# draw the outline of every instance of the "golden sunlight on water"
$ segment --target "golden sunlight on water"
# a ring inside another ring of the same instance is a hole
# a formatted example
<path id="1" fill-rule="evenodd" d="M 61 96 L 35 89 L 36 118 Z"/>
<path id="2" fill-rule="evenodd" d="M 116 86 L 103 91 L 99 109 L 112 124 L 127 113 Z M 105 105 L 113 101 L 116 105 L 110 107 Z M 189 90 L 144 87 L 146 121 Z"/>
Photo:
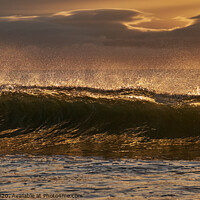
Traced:
<path id="1" fill-rule="evenodd" d="M 97 157 L 51 156 L 8 156 L 0 157 L 1 166 L 0 168 L 1 194 L 1 198 L 23 196 L 30 195 L 34 198 L 37 196 L 41 198 L 52 198 L 62 194 L 62 198 L 69 197 L 74 197 L 82 199 L 123 199 L 157 199 L 161 200 L 168 199 L 199 199 L 199 195 L 200 167 L 199 162 L 175 161 L 151 161 L 127 159 L 111 159 L 107 160 Z"/>
<path id="2" fill-rule="evenodd" d="M 200 0 L 165 0 L 161 1 L 157 0 L 50 0 L 0 0 L 0 199 L 120 199 L 151 199 L 155 200 L 178 199 L 200 199 L 200 89 L 200 71 L 199 66 L 200 48 Z"/>

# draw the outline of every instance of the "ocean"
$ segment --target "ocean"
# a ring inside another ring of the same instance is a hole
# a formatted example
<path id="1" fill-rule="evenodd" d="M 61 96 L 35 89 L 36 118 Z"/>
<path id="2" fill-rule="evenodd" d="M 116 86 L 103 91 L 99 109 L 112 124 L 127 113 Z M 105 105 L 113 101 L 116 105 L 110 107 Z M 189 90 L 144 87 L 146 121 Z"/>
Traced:
<path id="1" fill-rule="evenodd" d="M 199 199 L 200 187 L 200 126 L 200 97 L 197 78 L 199 73 L 197 70 L 190 71 L 190 76 L 187 70 L 179 71 L 163 71 L 149 70 L 121 72 L 102 72 L 86 70 L 87 71 L 75 71 L 66 73 L 60 72 L 15 72 L 3 73 L 0 88 L 0 181 L 0 195 L 1 199 L 110 199 Z"/>

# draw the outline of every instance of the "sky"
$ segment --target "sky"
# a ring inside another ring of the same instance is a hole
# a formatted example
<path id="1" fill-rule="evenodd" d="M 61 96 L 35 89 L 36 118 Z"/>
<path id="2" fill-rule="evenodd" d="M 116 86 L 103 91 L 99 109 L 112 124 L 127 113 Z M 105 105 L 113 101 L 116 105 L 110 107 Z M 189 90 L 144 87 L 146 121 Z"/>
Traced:
<path id="1" fill-rule="evenodd" d="M 79 0 L 0 0 L 0 54 L 1 68 L 19 69 L 19 68 L 52 68 L 58 66 L 65 68 L 70 66 L 77 67 L 103 67 L 131 68 L 135 67 L 140 68 L 161 67 L 186 67 L 199 68 L 200 26 L 200 0 L 176 0 L 172 1 L 166 0 Z"/>

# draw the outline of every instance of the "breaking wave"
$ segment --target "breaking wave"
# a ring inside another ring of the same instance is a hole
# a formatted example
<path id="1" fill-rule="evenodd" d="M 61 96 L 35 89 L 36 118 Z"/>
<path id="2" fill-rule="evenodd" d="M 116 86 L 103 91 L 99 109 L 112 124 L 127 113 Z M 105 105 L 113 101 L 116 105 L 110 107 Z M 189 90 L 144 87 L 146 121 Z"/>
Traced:
<path id="1" fill-rule="evenodd" d="M 92 143 L 95 139 L 98 144 L 103 141 L 108 143 L 115 138 L 114 144 L 128 144 L 139 143 L 151 140 L 173 140 L 190 138 L 190 141 L 197 142 L 200 135 L 200 96 L 196 95 L 183 95 L 161 94 L 142 88 L 124 88 L 116 90 L 106 90 L 83 87 L 45 87 L 31 86 L 7 85 L 0 86 L 0 139 L 1 144 L 0 153 L 11 152 L 17 152 L 22 149 L 27 148 L 31 151 L 49 146 L 65 145 L 79 143 L 87 138 L 87 141 Z"/>

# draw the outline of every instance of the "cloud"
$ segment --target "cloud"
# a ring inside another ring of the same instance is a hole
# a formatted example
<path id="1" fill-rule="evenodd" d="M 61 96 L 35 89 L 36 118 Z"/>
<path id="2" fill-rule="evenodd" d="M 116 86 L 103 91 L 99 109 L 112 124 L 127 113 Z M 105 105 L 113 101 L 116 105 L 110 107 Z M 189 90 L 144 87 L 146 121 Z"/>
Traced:
<path id="1" fill-rule="evenodd" d="M 157 31 L 153 31 L 144 27 L 144 30 L 140 30 L 142 22 L 154 20 L 153 16 L 134 10 L 110 9 L 99 9 L 97 10 L 77 10 L 65 12 L 60 12 L 43 16 L 25 16 L 17 15 L 0 17 L 0 68 L 7 70 L 23 70 L 27 69 L 35 70 L 42 69 L 46 70 L 85 69 L 120 69 L 124 68 L 128 69 L 139 68 L 154 68 L 183 67 L 187 66 L 195 68 L 199 68 L 199 54 L 200 41 L 199 37 L 200 27 L 199 17 L 197 16 L 192 19 L 194 23 L 185 27 L 176 29 L 171 31 L 158 29 Z M 135 26 L 130 27 L 131 23 Z"/>
<path id="2" fill-rule="evenodd" d="M 64 11 L 44 16 L 6 16 L 0 17 L 0 43 L 7 43 L 22 45 L 29 45 L 44 46 L 61 47 L 78 44 L 78 45 L 85 44 L 90 44 L 104 46 L 137 47 L 160 48 L 169 48 L 173 47 L 177 48 L 190 47 L 199 47 L 200 43 L 199 35 L 200 27 L 199 16 L 193 17 L 189 19 L 185 19 L 178 17 L 175 19 L 184 20 L 188 20 L 188 24 L 186 27 L 168 30 L 159 29 L 155 30 L 149 29 L 141 26 L 142 23 L 154 20 L 154 16 L 134 10 L 110 9 L 100 9 L 96 10 L 76 10 L 64 12 Z"/>
<path id="3" fill-rule="evenodd" d="M 191 17 L 191 19 L 195 19 L 200 20 L 200 15 L 196 15 L 198 16 Z"/>
<path id="4" fill-rule="evenodd" d="M 66 12 L 59 12 L 52 15 L 52 18 L 57 18 L 60 20 L 64 18 L 65 20 L 65 22 L 89 22 L 96 22 L 94 23 L 102 22 L 106 23 L 115 22 L 126 22 L 135 20 L 133 18 L 137 16 L 138 17 L 141 13 L 141 12 L 133 10 L 129 10 L 109 9 L 100 9 L 98 10 L 78 10 Z"/>
<path id="5" fill-rule="evenodd" d="M 50 45 L 70 45 L 76 43 L 80 44 L 83 43 L 100 43 L 107 38 L 115 37 L 116 38 L 131 37 L 132 35 L 123 22 L 128 22 L 133 21 L 135 16 L 137 19 L 142 14 L 136 11 L 128 10 L 113 10 L 110 9 L 106 10 L 86 10 L 58 13 L 51 15 L 39 17 L 17 16 L 8 16 L 0 18 L 0 41 L 9 41 L 24 44 L 32 44 L 39 45 L 43 44 Z"/>
<path id="6" fill-rule="evenodd" d="M 17 15 L 13 15 L 11 16 L 4 16 L 0 17 L 0 21 L 22 21 L 34 19 L 39 17 L 37 16 L 23 16 Z"/>

